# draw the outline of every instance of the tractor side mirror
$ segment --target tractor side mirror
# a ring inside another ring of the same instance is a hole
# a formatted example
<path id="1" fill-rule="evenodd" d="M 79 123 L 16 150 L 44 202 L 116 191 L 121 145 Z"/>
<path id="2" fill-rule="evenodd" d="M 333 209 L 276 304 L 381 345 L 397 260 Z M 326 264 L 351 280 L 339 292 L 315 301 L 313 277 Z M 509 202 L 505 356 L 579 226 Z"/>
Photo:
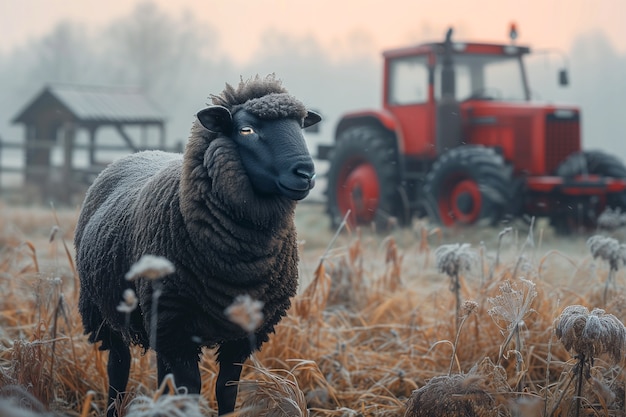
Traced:
<path id="1" fill-rule="evenodd" d="M 559 70 L 558 75 L 559 81 L 559 85 L 563 87 L 568 86 L 569 84 L 569 78 L 568 74 L 567 69 L 563 68 L 564 69 Z"/>

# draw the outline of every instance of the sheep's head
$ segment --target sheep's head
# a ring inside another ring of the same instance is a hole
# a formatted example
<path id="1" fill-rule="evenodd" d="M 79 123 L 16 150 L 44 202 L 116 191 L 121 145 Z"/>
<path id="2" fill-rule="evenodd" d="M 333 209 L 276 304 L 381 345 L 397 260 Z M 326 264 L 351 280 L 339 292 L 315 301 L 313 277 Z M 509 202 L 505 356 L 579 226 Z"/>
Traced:
<path id="1" fill-rule="evenodd" d="M 220 105 L 214 105 L 200 111 L 197 115 L 199 121 L 206 129 L 219 135 L 230 138 L 237 146 L 243 166 L 256 192 L 266 195 L 281 195 L 294 200 L 300 200 L 307 196 L 315 182 L 315 168 L 304 139 L 302 129 L 319 122 L 322 117 L 311 111 L 307 111 L 304 105 L 286 93 L 278 93 L 252 99 L 230 110 Z"/>

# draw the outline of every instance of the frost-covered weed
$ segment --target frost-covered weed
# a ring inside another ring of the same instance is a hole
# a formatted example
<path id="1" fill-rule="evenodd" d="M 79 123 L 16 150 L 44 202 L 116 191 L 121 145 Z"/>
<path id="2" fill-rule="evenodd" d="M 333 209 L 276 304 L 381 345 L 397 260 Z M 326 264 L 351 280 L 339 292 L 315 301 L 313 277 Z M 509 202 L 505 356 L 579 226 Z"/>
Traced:
<path id="1" fill-rule="evenodd" d="M 225 309 L 224 313 L 230 321 L 238 325 L 248 333 L 252 333 L 259 328 L 263 321 L 264 316 L 262 311 L 264 304 L 262 301 L 252 299 L 248 294 L 237 296 L 231 305 Z"/>
<path id="2" fill-rule="evenodd" d="M 451 281 L 450 290 L 455 294 L 456 302 L 457 328 L 460 319 L 461 307 L 461 298 L 460 289 L 461 291 L 460 275 L 471 270 L 475 266 L 479 263 L 479 256 L 473 249 L 472 251 L 470 244 L 447 244 L 439 246 L 435 251 L 435 255 L 438 271 L 447 274 Z"/>
<path id="3" fill-rule="evenodd" d="M 532 281 L 521 278 L 521 279 L 512 282 L 507 280 L 500 287 L 500 294 L 492 298 L 488 298 L 488 302 L 492 307 L 487 311 L 503 333 L 508 331 L 509 335 L 509 342 L 511 338 L 510 334 L 515 332 L 519 333 L 519 329 L 524 326 L 524 321 L 527 316 L 534 311 L 531 307 L 533 301 L 537 295 L 536 286 Z M 518 343 L 517 349 L 521 348 Z"/>
<path id="4" fill-rule="evenodd" d="M 586 307 L 579 305 L 573 305 L 565 308 L 558 319 L 555 330 L 557 336 L 567 350 L 572 352 L 579 356 L 591 359 L 605 353 L 617 363 L 621 359 L 626 339 L 626 329 L 621 321 L 612 314 L 608 314 L 602 309 L 595 308 L 590 312 Z"/>
<path id="5" fill-rule="evenodd" d="M 596 235 L 589 238 L 586 243 L 594 259 L 599 258 L 608 262 L 609 266 L 609 273 L 605 285 L 603 300 L 605 305 L 607 302 L 608 286 L 614 283 L 615 274 L 619 269 L 620 267 L 626 263 L 626 245 L 619 243 L 616 239 L 609 237 L 598 235 Z"/>
<path id="6" fill-rule="evenodd" d="M 158 300 L 162 292 L 162 286 L 161 279 L 170 274 L 175 273 L 175 268 L 171 261 L 163 257 L 146 254 L 141 257 L 137 262 L 133 264 L 125 276 L 126 280 L 132 281 L 140 278 L 144 278 L 153 281 L 151 317 L 150 346 L 156 350 L 158 310 Z"/>
<path id="7" fill-rule="evenodd" d="M 133 264 L 125 276 L 126 279 L 131 281 L 140 278 L 140 277 L 152 280 L 156 280 L 164 277 L 174 272 L 175 272 L 175 267 L 169 260 L 163 257 L 151 255 L 143 255 L 137 262 Z"/>
<path id="8" fill-rule="evenodd" d="M 572 371 L 577 382 L 576 395 L 576 415 L 579 415 L 584 382 L 588 381 L 594 386 L 593 369 L 594 359 L 602 355 L 608 356 L 614 363 L 618 363 L 622 358 L 622 354 L 626 341 L 626 329 L 621 321 L 611 314 L 607 314 L 604 310 L 595 308 L 590 312 L 586 307 L 579 305 L 572 305 L 565 308 L 557 320 L 555 331 L 557 337 L 568 351 L 573 352 L 578 361 Z"/>

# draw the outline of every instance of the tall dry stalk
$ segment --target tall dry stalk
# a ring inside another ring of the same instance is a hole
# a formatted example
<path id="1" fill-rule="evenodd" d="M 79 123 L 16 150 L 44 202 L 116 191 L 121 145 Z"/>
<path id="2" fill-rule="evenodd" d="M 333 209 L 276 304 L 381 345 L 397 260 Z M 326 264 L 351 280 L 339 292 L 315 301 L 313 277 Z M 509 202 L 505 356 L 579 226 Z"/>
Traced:
<path id="1" fill-rule="evenodd" d="M 498 240 L 496 252 L 496 258 L 494 264 L 494 268 L 498 268 L 500 263 L 500 260 L 502 243 L 503 237 L 512 232 L 512 227 L 507 227 L 498 233 Z"/>
<path id="2" fill-rule="evenodd" d="M 402 286 L 401 271 L 402 260 L 403 258 L 398 249 L 396 240 L 391 236 L 383 240 L 383 244 L 386 248 L 385 253 L 385 263 L 387 267 L 387 271 L 384 275 L 384 279 L 379 283 L 384 288 L 380 288 L 380 292 L 394 292 Z"/>
<path id="3" fill-rule="evenodd" d="M 450 279 L 450 290 L 455 294 L 456 304 L 456 330 L 459 326 L 462 300 L 461 297 L 461 285 L 460 278 L 461 274 L 470 271 L 478 262 L 478 256 L 471 248 L 470 244 L 446 244 L 438 247 L 435 251 L 436 262 L 439 272 L 445 273 Z"/>
<path id="4" fill-rule="evenodd" d="M 73 288 L 75 300 L 78 298 L 79 280 L 78 274 L 75 266 L 73 257 L 65 239 L 61 236 L 61 241 L 64 248 L 65 254 L 69 265 L 72 272 L 73 280 L 74 287 Z M 57 212 L 53 204 L 51 202 L 51 206 L 55 222 L 55 224 L 51 232 L 49 240 L 51 244 L 54 241 L 55 237 L 61 229 L 61 223 L 58 216 Z"/>
<path id="5" fill-rule="evenodd" d="M 519 255 L 512 274 L 512 277 L 515 278 L 520 267 L 525 260 L 524 254 L 528 248 L 535 248 L 534 235 L 535 217 L 533 216 L 530 223 L 527 237 L 521 247 Z"/>
<path id="6" fill-rule="evenodd" d="M 529 314 L 535 311 L 530 307 L 537 295 L 536 286 L 531 280 L 520 279 L 513 282 L 507 280 L 500 287 L 500 294 L 493 298 L 488 298 L 488 301 L 492 306 L 488 313 L 499 328 L 502 334 L 506 334 L 506 339 L 500 347 L 498 355 L 498 365 L 503 358 L 510 342 L 515 338 L 515 348 L 517 352 L 521 352 L 523 348 L 521 334 L 521 330 L 525 325 L 525 321 Z M 519 376 L 522 372 L 522 363 L 518 360 L 516 363 L 516 370 Z M 517 386 L 517 391 L 521 391 L 521 387 Z"/>
<path id="7" fill-rule="evenodd" d="M 455 340 L 453 346 L 453 350 L 448 371 L 448 376 L 451 376 L 452 372 L 453 365 L 455 360 L 458 347 L 459 337 L 463 326 L 465 322 L 472 313 L 478 308 L 478 304 L 474 301 L 466 301 L 463 305 L 463 313 L 460 323 L 456 332 Z"/>
<path id="8" fill-rule="evenodd" d="M 147 254 L 142 256 L 138 261 L 133 264 L 125 276 L 126 280 L 133 281 L 142 278 L 152 281 L 152 287 L 150 321 L 150 338 L 149 342 L 152 349 L 156 351 L 158 313 L 158 301 L 162 293 L 162 284 L 161 280 L 166 276 L 175 272 L 175 267 L 167 258 Z"/>

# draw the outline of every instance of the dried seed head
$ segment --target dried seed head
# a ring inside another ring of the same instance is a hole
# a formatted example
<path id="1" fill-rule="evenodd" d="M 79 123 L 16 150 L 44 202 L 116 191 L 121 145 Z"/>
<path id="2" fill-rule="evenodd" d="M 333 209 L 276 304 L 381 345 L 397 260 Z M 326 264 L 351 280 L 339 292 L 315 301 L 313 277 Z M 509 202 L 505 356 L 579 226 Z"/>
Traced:
<path id="1" fill-rule="evenodd" d="M 500 287 L 501 294 L 493 298 L 488 298 L 488 302 L 493 306 L 487 312 L 497 324 L 502 321 L 506 322 L 506 330 L 510 331 L 523 322 L 527 315 L 534 311 L 530 306 L 537 295 L 536 286 L 532 281 L 521 278 L 513 282 L 509 281 L 505 281 Z"/>
<path id="2" fill-rule="evenodd" d="M 626 225 L 626 213 L 622 213 L 621 208 L 618 207 L 614 209 L 607 207 L 598 217 L 597 222 L 598 228 L 606 230 L 613 231 L 625 225 Z"/>
<path id="3" fill-rule="evenodd" d="M 606 353 L 616 362 L 621 361 L 621 353 L 626 342 L 626 329 L 621 321 L 611 314 L 607 314 L 601 309 L 595 309 L 590 312 L 585 306 L 573 305 L 565 308 L 557 320 L 555 329 L 556 335 L 563 344 L 566 349 L 580 355 L 584 355 L 588 358 L 593 358 Z"/>
<path id="4" fill-rule="evenodd" d="M 461 310 L 462 314 L 462 316 L 468 316 L 474 312 L 478 307 L 478 303 L 474 301 L 470 300 L 468 300 L 463 302 Z"/>
<path id="5" fill-rule="evenodd" d="M 175 267 L 169 260 L 163 257 L 151 255 L 143 255 L 137 262 L 133 264 L 125 276 L 126 280 L 132 281 L 142 277 L 151 280 L 155 280 L 160 279 L 170 274 L 175 272 Z"/>
<path id="6" fill-rule="evenodd" d="M 436 262 L 439 271 L 445 273 L 450 277 L 457 276 L 461 273 L 469 270 L 478 263 L 478 255 L 471 249 L 470 244 L 448 244 L 439 246 L 435 251 Z"/>
<path id="7" fill-rule="evenodd" d="M 588 239 L 586 243 L 594 259 L 596 258 L 600 258 L 608 262 L 611 269 L 618 270 L 620 266 L 626 262 L 626 245 L 620 244 L 616 239 L 599 235 L 594 235 Z"/>
<path id="8" fill-rule="evenodd" d="M 49 237 L 49 241 L 51 244 L 54 240 L 56 236 L 59 231 L 59 227 L 56 225 L 54 225 L 51 230 Z"/>
<path id="9" fill-rule="evenodd" d="M 138 304 L 138 300 L 136 294 L 134 290 L 129 288 L 124 291 L 123 296 L 123 301 L 116 307 L 117 311 L 124 313 L 129 313 L 133 312 L 136 308 Z"/>
<path id="10" fill-rule="evenodd" d="M 230 321 L 238 325 L 248 333 L 253 333 L 262 324 L 264 316 L 262 311 L 264 304 L 262 301 L 254 300 L 247 294 L 237 296 L 231 305 L 225 309 L 224 313 Z"/>

